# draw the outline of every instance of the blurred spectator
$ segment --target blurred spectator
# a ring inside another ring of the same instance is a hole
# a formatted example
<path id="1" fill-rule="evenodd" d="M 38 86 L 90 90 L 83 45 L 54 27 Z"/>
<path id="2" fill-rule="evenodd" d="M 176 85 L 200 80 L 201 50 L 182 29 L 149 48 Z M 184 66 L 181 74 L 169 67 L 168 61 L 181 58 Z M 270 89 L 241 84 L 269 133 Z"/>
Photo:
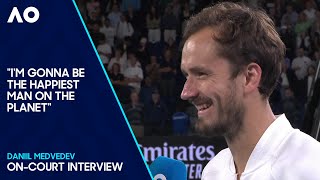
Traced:
<path id="1" fill-rule="evenodd" d="M 130 6 L 129 5 L 128 10 L 126 13 L 126 17 L 128 18 L 128 22 L 130 22 L 134 30 L 134 32 L 133 36 L 135 40 L 142 36 L 143 33 L 144 35 L 145 29 L 145 23 L 144 18 L 141 12 L 137 11 L 136 12 L 132 6 Z"/>
<path id="2" fill-rule="evenodd" d="M 106 42 L 105 36 L 102 36 L 100 40 L 100 42 L 98 46 L 97 45 L 97 50 L 102 61 L 104 65 L 107 65 L 109 62 L 112 52 L 111 46 Z"/>
<path id="3" fill-rule="evenodd" d="M 291 24 L 291 25 L 295 25 L 298 19 L 298 13 L 294 10 L 293 9 L 292 4 L 291 6 L 290 4 L 286 6 L 286 12 L 287 13 L 283 14 L 281 21 L 281 25 L 284 26 L 288 24 L 284 22 L 289 21 L 287 22 Z"/>
<path id="4" fill-rule="evenodd" d="M 148 31 L 148 36 L 149 42 L 154 43 L 155 43 L 159 42 L 161 38 L 160 25 L 160 19 L 159 14 L 157 10 L 154 6 L 151 6 L 149 11 L 146 17 L 146 24 Z"/>
<path id="5" fill-rule="evenodd" d="M 132 91 L 130 95 L 130 103 L 125 105 L 124 106 L 124 110 L 127 117 L 131 125 L 134 124 L 142 124 L 144 120 L 144 109 L 143 104 L 141 104 L 139 100 L 139 96 L 137 92 L 136 91 Z"/>
<path id="6" fill-rule="evenodd" d="M 141 4 L 140 0 L 122 0 L 121 5 L 121 9 L 122 11 L 126 11 L 131 8 L 134 10 L 140 10 Z"/>
<path id="7" fill-rule="evenodd" d="M 276 11 L 276 8 L 275 7 L 271 7 L 270 9 L 269 7 L 268 14 L 268 15 L 273 21 L 276 26 L 277 28 L 281 22 L 280 17 L 278 17 L 278 15 Z"/>
<path id="8" fill-rule="evenodd" d="M 290 87 L 290 83 L 289 79 L 288 70 L 289 69 L 288 64 L 284 61 L 282 62 L 281 71 L 280 77 L 281 89 L 281 97 L 284 97 L 284 90 L 289 87 Z M 290 67 L 290 64 L 289 65 Z"/>
<path id="9" fill-rule="evenodd" d="M 304 50 L 303 48 L 299 48 L 297 51 L 297 56 L 292 62 L 292 63 L 291 67 L 294 72 L 297 79 L 296 80 L 292 87 L 294 91 L 294 93 L 299 102 L 303 104 L 303 106 L 306 101 L 307 93 L 307 78 L 308 68 L 311 64 L 311 62 L 310 58 L 305 56 L 304 54 Z"/>
<path id="10" fill-rule="evenodd" d="M 105 9 L 106 14 L 107 13 L 111 11 L 112 11 L 112 10 L 115 4 L 116 5 L 118 6 L 118 10 L 119 10 L 121 3 L 122 0 L 103 0 L 105 1 L 109 1 L 103 4 L 107 4 L 106 8 Z"/>
<path id="11" fill-rule="evenodd" d="M 127 56 L 127 52 L 130 51 L 136 51 L 136 47 L 134 43 L 133 45 L 132 38 L 128 36 L 126 37 L 125 37 L 123 42 L 122 43 L 121 41 L 119 45 L 123 47 L 122 48 L 124 49 L 124 55 L 126 59 L 128 59 Z"/>
<path id="12" fill-rule="evenodd" d="M 301 108 L 297 106 L 300 104 L 298 103 L 296 98 L 295 98 L 293 93 L 292 91 L 289 87 L 285 89 L 285 96 L 283 102 L 283 111 L 293 127 L 296 128 L 300 128 L 301 123 L 300 120 L 300 114 L 299 112 Z"/>
<path id="13" fill-rule="evenodd" d="M 282 72 L 280 76 L 281 88 L 281 97 L 283 98 L 285 95 L 285 89 L 291 86 L 291 85 L 293 78 L 294 72 L 291 70 L 290 65 L 290 61 L 287 57 L 286 60 L 289 61 L 289 62 L 284 61 L 282 65 Z"/>
<path id="14" fill-rule="evenodd" d="M 111 59 L 108 65 L 108 69 L 109 71 L 111 70 L 114 63 L 118 63 L 120 66 L 120 72 L 123 73 L 124 73 L 124 71 L 127 67 L 127 62 L 125 58 L 123 56 L 122 50 L 119 48 L 118 47 L 115 51 L 115 57 L 111 58 Z"/>
<path id="15" fill-rule="evenodd" d="M 181 12 L 181 7 L 180 0 L 172 0 L 172 3 L 171 1 L 170 6 L 172 6 L 172 11 L 173 13 L 176 17 L 179 22 L 179 20 Z"/>
<path id="16" fill-rule="evenodd" d="M 154 89 L 152 93 L 152 101 L 148 103 L 145 107 L 145 134 L 146 136 L 155 135 L 163 135 L 164 129 L 166 122 L 168 119 L 168 110 L 166 105 L 161 101 L 160 96 L 160 95 L 157 89 Z"/>
<path id="17" fill-rule="evenodd" d="M 127 17 L 125 15 L 121 15 L 120 20 L 120 21 L 117 26 L 116 35 L 117 38 L 122 41 L 126 37 L 131 37 L 133 35 L 134 31 L 134 30 L 130 22 L 127 21 Z"/>
<path id="18" fill-rule="evenodd" d="M 192 13 L 192 11 L 190 9 L 189 3 L 187 2 L 185 2 L 183 6 L 183 11 L 182 9 L 181 18 L 180 16 L 182 24 L 181 29 L 183 33 L 184 29 L 184 28 L 188 19 L 191 17 Z"/>
<path id="19" fill-rule="evenodd" d="M 289 22 L 285 22 L 286 24 L 281 27 L 280 35 L 281 35 L 282 40 L 286 46 L 287 50 L 286 53 L 289 58 L 294 58 L 295 54 L 296 45 L 295 40 L 296 42 L 296 37 L 295 33 L 293 29 L 293 27 Z"/>
<path id="20" fill-rule="evenodd" d="M 89 25 L 92 24 L 98 24 L 100 27 L 102 18 L 97 12 L 93 12 L 95 13 L 92 13 L 91 17 L 87 19 L 87 21 Z"/>
<path id="21" fill-rule="evenodd" d="M 317 67 L 318 67 L 318 66 L 320 62 L 320 50 L 318 50 L 314 52 L 312 60 L 314 66 Z"/>
<path id="22" fill-rule="evenodd" d="M 296 40 L 296 45 L 297 49 L 302 48 L 305 50 L 306 50 L 307 54 L 311 52 L 311 47 L 310 38 L 308 34 L 306 33 L 308 32 L 302 32 L 298 34 Z"/>
<path id="23" fill-rule="evenodd" d="M 106 41 L 111 47 L 114 47 L 114 40 L 116 32 L 115 28 L 114 28 L 110 25 L 110 21 L 107 17 L 103 22 L 102 28 L 101 26 L 99 30 L 99 31 L 105 35 Z"/>
<path id="24" fill-rule="evenodd" d="M 131 53 L 127 55 L 129 55 L 129 60 L 128 58 L 129 63 L 128 68 L 124 71 L 124 75 L 126 80 L 127 83 L 128 81 L 128 85 L 134 89 L 135 89 L 135 91 L 139 92 L 141 87 L 141 82 L 143 79 L 143 74 L 140 63 L 137 61 L 136 56 L 134 53 Z"/>
<path id="25" fill-rule="evenodd" d="M 307 86 L 308 84 L 307 89 L 307 96 L 310 97 L 311 97 L 312 93 L 312 89 L 314 81 L 316 71 L 315 66 L 311 65 L 308 67 L 308 71 Z"/>
<path id="26" fill-rule="evenodd" d="M 307 75 L 307 70 L 309 66 L 310 64 L 311 66 L 311 61 L 309 57 L 305 56 L 303 48 L 299 48 L 297 51 L 297 56 L 292 62 L 291 68 L 293 69 L 298 80 L 303 80 Z"/>
<path id="27" fill-rule="evenodd" d="M 157 9 L 158 7 L 160 11 L 162 14 L 165 10 L 167 6 L 168 7 L 170 4 L 172 0 L 160 0 L 158 3 Z"/>
<path id="28" fill-rule="evenodd" d="M 88 16 L 90 19 L 94 19 L 95 18 L 94 16 L 98 14 L 100 14 L 100 2 L 97 0 L 88 0 L 86 4 L 86 8 L 87 10 Z"/>
<path id="29" fill-rule="evenodd" d="M 101 15 L 105 16 L 104 15 L 105 11 L 106 13 L 106 9 L 108 6 L 108 4 L 110 0 L 99 0 L 100 2 L 100 7 Z"/>
<path id="30" fill-rule="evenodd" d="M 91 37 L 93 42 L 96 47 L 100 44 L 101 40 L 104 38 L 104 34 L 100 33 L 99 31 L 100 27 L 98 23 L 95 23 L 91 24 L 88 26 Z"/>
<path id="31" fill-rule="evenodd" d="M 110 19 L 111 26 L 116 29 L 118 24 L 119 24 L 121 15 L 121 12 L 119 10 L 119 6 L 116 4 L 114 4 L 112 8 L 112 10 L 108 15 L 108 19 Z"/>
<path id="32" fill-rule="evenodd" d="M 172 7 L 172 6 L 168 6 L 165 11 L 165 13 L 161 21 L 162 27 L 162 28 L 164 31 L 164 41 L 167 42 L 168 42 L 169 38 L 176 40 L 176 30 L 178 26 L 178 22 L 177 17 L 173 14 Z"/>
<path id="33" fill-rule="evenodd" d="M 303 12 L 302 11 L 299 15 L 298 21 L 296 25 L 295 26 L 295 33 L 298 34 L 302 32 L 307 32 L 311 26 L 312 25 L 312 21 L 308 20 L 306 14 Z"/>
<path id="34" fill-rule="evenodd" d="M 149 54 L 147 48 L 147 38 L 143 37 L 140 40 L 139 46 L 137 51 L 136 53 L 137 57 L 140 61 L 141 67 L 144 73 L 145 76 L 145 70 L 146 66 L 149 62 Z"/>
<path id="35" fill-rule="evenodd" d="M 314 50 L 320 50 L 320 13 L 318 10 L 317 15 L 317 17 L 314 23 L 311 28 L 311 34 L 312 42 Z"/>
<path id="36" fill-rule="evenodd" d="M 171 58 L 174 60 L 172 61 L 176 61 L 178 58 L 181 52 L 179 52 L 179 50 L 175 40 L 173 38 L 169 38 L 167 43 L 165 43 L 165 51 L 168 50 L 171 52 Z"/>
<path id="37" fill-rule="evenodd" d="M 151 56 L 150 58 L 150 62 L 146 67 L 146 76 L 148 76 L 150 78 L 151 84 L 155 86 L 159 84 L 159 73 L 160 65 L 157 60 L 157 57 L 155 56 Z"/>
<path id="38" fill-rule="evenodd" d="M 176 82 L 175 79 L 176 70 L 176 66 L 171 56 L 171 52 L 170 50 L 166 50 L 164 54 L 164 60 L 160 65 L 160 70 L 159 68 L 160 76 L 160 92 L 161 96 L 165 97 L 166 99 L 174 97 L 175 93 L 175 86 Z"/>
<path id="39" fill-rule="evenodd" d="M 125 103 L 129 102 L 128 101 L 128 98 L 130 94 L 130 88 L 127 86 L 125 81 L 124 80 L 124 76 L 121 72 L 120 74 L 120 66 L 118 63 L 114 63 L 112 66 L 112 68 L 108 73 L 108 75 L 117 94 L 119 98 L 120 102 Z"/>
<path id="40" fill-rule="evenodd" d="M 151 81 L 150 77 L 146 77 L 144 80 L 144 86 L 142 86 L 140 93 L 141 101 L 142 101 L 144 105 L 146 105 L 152 101 L 152 92 L 155 88 L 155 86 L 153 86 Z"/>
<path id="41" fill-rule="evenodd" d="M 113 63 L 111 70 L 109 72 L 109 76 L 111 81 L 113 85 L 123 85 L 124 83 L 124 77 L 122 73 L 120 71 L 120 65 L 117 63 Z"/>
<path id="42" fill-rule="evenodd" d="M 88 0 L 76 0 L 77 5 L 82 17 L 83 18 L 86 23 L 88 18 L 87 16 L 87 12 L 86 1 Z"/>
<path id="43" fill-rule="evenodd" d="M 316 11 L 311 2 L 312 1 L 306 1 L 305 6 L 305 8 L 303 12 L 305 13 L 308 20 L 313 21 L 314 21 L 314 20 L 316 16 Z"/>
<path id="44" fill-rule="evenodd" d="M 189 6 L 191 11 L 195 11 L 196 7 L 196 0 L 189 0 Z"/>

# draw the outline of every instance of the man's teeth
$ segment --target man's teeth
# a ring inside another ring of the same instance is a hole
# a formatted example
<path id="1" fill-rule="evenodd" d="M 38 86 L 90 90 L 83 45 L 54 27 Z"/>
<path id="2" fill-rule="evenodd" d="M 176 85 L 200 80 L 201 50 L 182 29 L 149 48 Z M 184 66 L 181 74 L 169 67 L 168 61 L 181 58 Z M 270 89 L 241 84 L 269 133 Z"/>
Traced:
<path id="1" fill-rule="evenodd" d="M 210 107 L 210 104 L 206 104 L 198 106 L 198 110 L 200 110 L 201 111 L 206 109 Z"/>

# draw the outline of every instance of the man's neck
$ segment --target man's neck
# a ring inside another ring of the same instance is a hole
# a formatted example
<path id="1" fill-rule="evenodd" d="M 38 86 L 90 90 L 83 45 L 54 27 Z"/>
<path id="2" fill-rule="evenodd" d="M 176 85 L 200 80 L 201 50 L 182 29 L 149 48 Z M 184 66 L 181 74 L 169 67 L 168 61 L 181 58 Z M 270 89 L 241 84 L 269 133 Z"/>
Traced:
<path id="1" fill-rule="evenodd" d="M 230 150 L 232 154 L 234 160 L 236 172 L 238 174 L 242 174 L 244 171 L 247 163 L 251 154 L 259 140 L 263 134 L 276 118 L 274 115 L 268 102 L 264 104 L 258 104 L 252 102 L 250 106 L 245 113 L 243 125 L 241 129 L 236 136 L 231 139 L 226 138 L 227 143 Z"/>

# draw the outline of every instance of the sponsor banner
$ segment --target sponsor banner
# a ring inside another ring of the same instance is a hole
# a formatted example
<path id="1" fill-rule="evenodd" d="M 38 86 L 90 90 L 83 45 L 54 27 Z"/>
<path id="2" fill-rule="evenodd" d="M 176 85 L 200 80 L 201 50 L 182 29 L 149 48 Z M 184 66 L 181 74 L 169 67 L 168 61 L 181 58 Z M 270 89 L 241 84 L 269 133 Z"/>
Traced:
<path id="1" fill-rule="evenodd" d="M 194 136 L 183 136 L 161 137 L 144 137 L 138 138 L 139 145 L 144 155 L 145 159 L 149 164 L 153 162 L 158 156 L 163 156 L 183 161 L 186 165 L 188 173 L 188 179 L 192 179 L 197 180 L 201 179 L 201 174 L 203 169 L 208 162 L 219 152 L 223 149 L 227 147 L 225 140 L 221 137 L 213 138 L 209 138 Z"/>

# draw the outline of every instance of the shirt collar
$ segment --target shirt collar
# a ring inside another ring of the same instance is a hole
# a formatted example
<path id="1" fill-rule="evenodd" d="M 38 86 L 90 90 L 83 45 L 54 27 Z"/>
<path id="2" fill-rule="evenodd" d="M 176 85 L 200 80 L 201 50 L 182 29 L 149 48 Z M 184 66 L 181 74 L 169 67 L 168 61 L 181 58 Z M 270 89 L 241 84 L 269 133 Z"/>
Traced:
<path id="1" fill-rule="evenodd" d="M 289 122 L 284 114 L 278 116 L 276 120 L 269 126 L 260 139 L 256 145 L 249 158 L 244 171 L 242 175 L 248 174 L 254 171 L 263 165 L 267 162 L 272 158 L 273 158 L 277 155 L 276 151 L 277 149 L 283 141 L 284 137 L 285 138 L 289 132 L 293 130 L 293 129 Z M 231 172 L 235 174 L 236 173 L 234 163 L 232 156 L 231 157 L 229 163 L 229 165 Z"/>

